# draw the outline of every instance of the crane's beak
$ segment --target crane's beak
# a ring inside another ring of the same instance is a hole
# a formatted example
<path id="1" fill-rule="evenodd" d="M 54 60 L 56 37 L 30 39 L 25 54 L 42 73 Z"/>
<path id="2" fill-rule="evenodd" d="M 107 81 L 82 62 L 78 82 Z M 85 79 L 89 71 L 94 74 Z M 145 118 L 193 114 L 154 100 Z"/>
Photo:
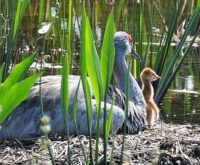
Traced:
<path id="1" fill-rule="evenodd" d="M 132 48 L 131 54 L 138 62 L 142 62 L 142 59 L 138 53 Z"/>

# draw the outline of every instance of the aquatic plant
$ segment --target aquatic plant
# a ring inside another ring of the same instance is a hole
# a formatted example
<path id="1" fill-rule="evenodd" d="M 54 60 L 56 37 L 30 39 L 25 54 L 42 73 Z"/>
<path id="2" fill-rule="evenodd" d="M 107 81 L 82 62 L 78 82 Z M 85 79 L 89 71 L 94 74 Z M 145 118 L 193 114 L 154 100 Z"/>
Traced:
<path id="1" fill-rule="evenodd" d="M 35 57 L 36 56 L 32 55 L 14 67 L 14 68 L 10 73 L 9 75 L 3 83 L 0 83 L 0 105 L 1 109 L 0 114 L 0 124 L 4 122 L 4 121 L 15 108 L 23 101 L 29 96 L 30 90 L 32 86 L 33 86 L 35 82 L 41 74 L 41 73 L 33 75 L 25 79 L 24 80 L 25 75 L 33 61 L 34 61 Z M 0 80 L 2 79 L 3 75 L 3 73 L 4 65 L 2 65 L 0 69 Z"/>

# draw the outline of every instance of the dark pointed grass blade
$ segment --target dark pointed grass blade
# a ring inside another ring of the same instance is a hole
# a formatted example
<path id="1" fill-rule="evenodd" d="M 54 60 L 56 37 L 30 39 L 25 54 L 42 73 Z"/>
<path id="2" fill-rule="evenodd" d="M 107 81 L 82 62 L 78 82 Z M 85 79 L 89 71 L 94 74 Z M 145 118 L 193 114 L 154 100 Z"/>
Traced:
<path id="1" fill-rule="evenodd" d="M 13 39 L 15 40 L 17 33 L 18 30 L 20 25 L 21 21 L 26 9 L 31 1 L 32 0 L 28 0 L 24 1 L 19 0 L 17 4 L 17 7 L 15 15 L 14 24 Z"/>
<path id="2" fill-rule="evenodd" d="M 155 70 L 158 75 L 161 75 L 163 71 L 164 65 L 166 61 L 166 60 L 169 50 L 172 38 L 176 28 L 178 19 L 179 18 L 182 7 L 183 2 L 179 2 L 177 1 L 178 5 L 179 3 L 178 10 L 174 6 L 173 16 L 172 20 L 169 22 L 171 22 L 169 30 L 166 34 L 166 38 L 164 43 L 162 43 L 164 41 L 162 40 L 160 40 L 160 42 L 163 46 L 164 45 L 161 49 L 160 53 L 157 57 L 155 63 Z M 169 17 L 171 20 L 171 16 Z"/>
<path id="3" fill-rule="evenodd" d="M 171 82 L 170 80 L 169 82 L 170 77 L 172 77 L 174 73 L 174 68 L 181 51 L 184 44 L 192 29 L 198 17 L 200 12 L 200 8 L 197 8 L 191 17 L 187 27 L 181 39 L 176 48 L 174 54 L 173 52 L 172 58 L 170 62 L 169 66 L 166 71 L 164 75 L 162 75 L 163 79 L 160 82 L 157 90 L 156 91 L 155 96 L 155 100 L 158 102 L 162 101 L 161 100 L 161 96 L 163 97 L 164 92 Z"/>
<path id="4" fill-rule="evenodd" d="M 2 64 L 2 66 L 0 67 L 0 84 L 1 84 L 2 81 L 2 78 L 3 78 L 3 70 L 4 70 L 4 66 L 5 64 Z M 0 85 L 1 86 L 1 85 Z"/>

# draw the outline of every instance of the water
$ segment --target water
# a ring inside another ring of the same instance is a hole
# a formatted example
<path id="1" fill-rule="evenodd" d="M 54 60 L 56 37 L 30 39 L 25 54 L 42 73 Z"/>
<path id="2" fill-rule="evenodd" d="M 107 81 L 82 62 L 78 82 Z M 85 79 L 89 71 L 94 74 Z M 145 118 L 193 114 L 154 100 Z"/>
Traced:
<path id="1" fill-rule="evenodd" d="M 183 123 L 191 123 L 200 124 L 200 57 L 199 50 L 197 49 L 191 52 L 185 60 L 183 65 L 182 66 L 175 79 L 163 100 L 161 105 L 160 106 L 163 116 L 163 117 L 166 122 Z"/>
<path id="2" fill-rule="evenodd" d="M 200 58 L 199 49 L 192 50 L 185 60 L 180 70 L 177 74 L 175 79 L 171 85 L 169 89 L 160 106 L 161 111 L 163 118 L 166 122 L 183 123 L 193 123 L 200 124 Z M 44 64 L 46 74 L 60 74 L 61 58 L 59 55 L 59 49 L 49 42 L 47 42 L 49 50 L 48 48 L 45 53 L 51 57 L 45 61 L 48 62 Z M 96 44 L 99 48 L 102 38 L 102 32 L 104 31 L 106 18 L 111 8 L 112 7 L 99 2 L 97 2 L 96 10 L 98 10 L 97 15 L 95 27 L 95 33 Z M 78 26 L 78 21 L 80 24 L 80 10 L 78 14 L 76 20 L 74 17 L 73 20 L 75 21 L 74 28 L 73 32 L 75 40 L 74 45 L 74 52 L 72 70 L 73 75 L 79 73 L 79 66 L 78 59 L 79 61 L 80 43 L 80 32 Z M 124 30 L 130 33 L 134 32 L 132 14 L 133 16 L 135 6 L 131 0 L 127 5 L 126 12 L 123 21 L 119 21 L 118 30 Z M 28 43 L 35 38 L 40 38 L 40 34 L 37 34 L 37 30 L 36 22 L 30 22 L 30 17 L 25 18 L 23 23 L 22 30 L 25 34 L 25 37 Z M 160 25 L 159 22 L 159 17 L 158 15 L 154 17 L 153 24 L 158 25 L 155 29 L 158 30 Z M 164 4 L 167 1 L 162 1 L 163 6 L 159 6 L 167 13 L 168 8 L 166 8 Z M 41 45 L 39 39 L 36 43 L 38 47 Z M 148 17 L 148 12 L 144 12 L 145 17 Z M 67 23 L 67 20 L 63 20 L 63 24 Z M 51 41 L 51 36 L 49 36 L 49 40 Z M 56 7 L 54 5 L 52 9 Z M 31 20 L 37 20 L 36 18 Z"/>

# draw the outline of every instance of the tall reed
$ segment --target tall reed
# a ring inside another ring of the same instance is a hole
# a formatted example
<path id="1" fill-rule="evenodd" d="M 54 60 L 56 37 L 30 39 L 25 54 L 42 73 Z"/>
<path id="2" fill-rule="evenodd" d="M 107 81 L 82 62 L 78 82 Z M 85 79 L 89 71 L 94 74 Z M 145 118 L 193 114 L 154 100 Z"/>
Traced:
<path id="1" fill-rule="evenodd" d="M 3 13 L 4 13 L 3 17 L 5 18 L 5 22 L 4 27 L 6 31 L 6 38 L 4 43 L 3 44 L 5 48 L 2 53 L 5 64 L 3 76 L 3 79 L 1 80 L 5 80 L 8 75 L 9 65 L 10 67 L 13 52 L 18 35 L 18 32 L 21 25 L 21 21 L 24 14 L 28 5 L 30 4 L 30 0 L 26 0 L 28 1 L 7 1 L 0 3 L 4 5 L 4 9 Z M 8 19 L 7 16 L 10 16 L 11 21 L 6 20 Z"/>
<path id="2" fill-rule="evenodd" d="M 185 43 L 188 36 L 190 35 L 191 31 L 191 30 L 195 24 L 200 13 L 200 7 L 197 7 L 190 19 L 184 33 L 179 42 L 172 56 L 170 61 L 169 66 L 166 70 L 164 76 L 163 74 L 163 79 L 161 80 L 157 90 L 155 94 L 155 100 L 156 98 L 157 102 L 161 102 L 162 100 L 162 99 L 166 93 L 166 92 L 174 77 L 177 72 L 177 68 L 178 70 L 183 61 L 183 57 L 180 59 L 179 59 L 181 51 L 183 51 L 183 47 Z M 189 44 L 189 45 L 185 52 L 184 51 L 184 56 L 186 56 L 188 54 L 189 50 L 188 48 L 192 48 L 191 47 L 194 41 L 193 39 Z M 199 32 L 199 27 L 196 34 L 197 36 Z M 178 67 L 177 65 L 178 62 Z"/>

